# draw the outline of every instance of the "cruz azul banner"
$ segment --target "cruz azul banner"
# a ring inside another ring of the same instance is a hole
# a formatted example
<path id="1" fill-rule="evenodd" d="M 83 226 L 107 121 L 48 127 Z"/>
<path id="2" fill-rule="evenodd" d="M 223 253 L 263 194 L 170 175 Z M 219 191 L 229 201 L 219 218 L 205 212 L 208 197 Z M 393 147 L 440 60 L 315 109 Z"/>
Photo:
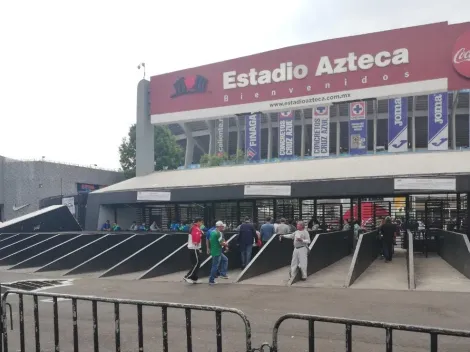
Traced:
<path id="1" fill-rule="evenodd" d="M 218 119 L 220 120 L 216 120 L 216 151 L 217 155 L 223 155 L 224 153 L 228 153 L 228 138 L 229 128 L 228 130 L 229 124 L 228 119 Z"/>
<path id="2" fill-rule="evenodd" d="M 329 156 L 329 105 L 323 105 L 321 106 L 317 106 L 313 108 L 312 131 L 312 151 L 311 155 L 314 157 L 325 157 Z"/>
<path id="3" fill-rule="evenodd" d="M 278 116 L 279 124 L 279 159 L 288 159 L 294 157 L 294 111 L 280 112 Z"/>
<path id="4" fill-rule="evenodd" d="M 428 96 L 428 110 L 429 114 L 428 119 L 428 150 L 448 150 L 448 95 L 446 91 L 442 93 L 436 93 Z"/>
<path id="5" fill-rule="evenodd" d="M 259 161 L 261 152 L 260 146 L 261 144 L 261 114 L 253 114 L 251 115 L 246 115 L 245 120 L 245 146 L 246 156 L 248 161 Z"/>
<path id="6" fill-rule="evenodd" d="M 388 104 L 388 151 L 392 153 L 404 152 L 408 152 L 408 107 L 407 98 L 401 98 L 389 99 Z"/>
<path id="7" fill-rule="evenodd" d="M 359 155 L 366 154 L 368 145 L 367 140 L 367 130 L 366 107 L 366 102 L 362 101 L 357 102 L 349 103 L 349 114 L 350 118 L 349 125 L 349 150 L 351 155 Z"/>

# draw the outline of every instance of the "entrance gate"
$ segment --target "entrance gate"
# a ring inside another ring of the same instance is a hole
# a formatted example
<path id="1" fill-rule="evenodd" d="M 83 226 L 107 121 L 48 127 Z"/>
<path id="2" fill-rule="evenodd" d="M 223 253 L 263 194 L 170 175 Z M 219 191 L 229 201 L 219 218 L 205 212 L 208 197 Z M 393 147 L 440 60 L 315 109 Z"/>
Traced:
<path id="1" fill-rule="evenodd" d="M 344 348 L 346 352 L 353 352 L 353 327 L 361 327 L 376 328 L 385 330 L 384 346 L 386 352 L 393 352 L 393 331 L 404 331 L 429 335 L 429 352 L 438 352 L 438 335 L 470 338 L 470 331 L 446 329 L 350 319 L 301 314 L 287 314 L 280 317 L 274 325 L 271 344 L 265 343 L 256 349 L 252 347 L 250 322 L 245 314 L 237 309 L 212 306 L 156 302 L 152 301 L 132 300 L 101 297 L 24 291 L 25 290 L 9 290 L 3 294 L 1 301 L 1 331 L 0 352 L 19 351 L 42 351 L 40 334 L 41 330 L 39 315 L 39 297 L 48 297 L 52 302 L 52 310 L 54 351 L 61 351 L 60 342 L 60 332 L 64 332 L 59 325 L 59 301 L 66 300 L 71 300 L 72 339 L 73 351 L 78 352 L 80 346 L 79 323 L 78 316 L 83 314 L 83 309 L 78 310 L 78 302 L 91 302 L 92 345 L 95 352 L 100 350 L 100 334 L 98 316 L 98 303 L 112 305 L 114 318 L 114 343 L 116 352 L 121 352 L 121 320 L 120 316 L 121 306 L 125 305 L 135 307 L 135 312 L 137 316 L 137 341 L 138 351 L 144 351 L 144 328 L 143 317 L 144 313 L 149 314 L 147 308 L 152 307 L 161 308 L 162 351 L 167 352 L 175 349 L 170 346 L 169 339 L 169 310 L 178 310 L 184 312 L 186 337 L 185 342 L 186 346 L 185 350 L 189 352 L 193 351 L 193 345 L 192 312 L 197 311 L 215 312 L 215 331 L 216 351 L 221 352 L 225 350 L 223 343 L 222 315 L 232 314 L 239 317 L 244 326 L 243 341 L 245 352 L 278 352 L 282 351 L 279 345 L 279 330 L 282 323 L 288 320 L 299 320 L 307 322 L 308 342 L 308 352 L 315 352 L 315 325 L 319 323 L 339 324 L 345 326 Z M 6 300 L 13 295 L 18 298 L 19 334 L 19 349 L 10 347 L 6 306 L 10 307 L 10 324 L 13 331 L 13 322 L 10 305 Z M 34 349 L 26 348 L 25 317 L 25 296 L 33 296 L 34 345 Z M 146 330 L 152 330 L 153 326 L 145 325 Z M 123 339 L 129 340 L 129 335 Z"/>

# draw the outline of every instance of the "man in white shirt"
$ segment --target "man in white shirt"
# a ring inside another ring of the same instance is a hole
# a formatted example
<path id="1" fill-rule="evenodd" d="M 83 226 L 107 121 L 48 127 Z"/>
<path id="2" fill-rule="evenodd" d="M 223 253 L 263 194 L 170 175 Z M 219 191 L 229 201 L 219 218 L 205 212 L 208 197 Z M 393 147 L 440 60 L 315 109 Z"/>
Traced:
<path id="1" fill-rule="evenodd" d="M 301 280 L 305 281 L 307 278 L 307 272 L 308 258 L 310 239 L 310 234 L 305 228 L 303 221 L 299 221 L 297 224 L 297 231 L 291 234 L 284 234 L 279 237 L 293 239 L 294 249 L 291 263 L 290 276 L 293 277 L 296 273 L 297 268 L 300 268 L 301 274 Z"/>

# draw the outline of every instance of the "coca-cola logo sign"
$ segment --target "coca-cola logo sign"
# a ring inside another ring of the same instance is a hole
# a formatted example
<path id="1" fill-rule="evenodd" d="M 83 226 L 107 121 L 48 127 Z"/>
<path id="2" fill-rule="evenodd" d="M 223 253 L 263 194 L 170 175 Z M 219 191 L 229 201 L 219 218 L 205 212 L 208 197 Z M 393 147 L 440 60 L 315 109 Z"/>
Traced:
<path id="1" fill-rule="evenodd" d="M 453 65 L 456 71 L 461 75 L 465 77 L 470 78 L 470 31 L 467 31 L 459 37 L 455 43 L 452 55 L 452 59 Z"/>

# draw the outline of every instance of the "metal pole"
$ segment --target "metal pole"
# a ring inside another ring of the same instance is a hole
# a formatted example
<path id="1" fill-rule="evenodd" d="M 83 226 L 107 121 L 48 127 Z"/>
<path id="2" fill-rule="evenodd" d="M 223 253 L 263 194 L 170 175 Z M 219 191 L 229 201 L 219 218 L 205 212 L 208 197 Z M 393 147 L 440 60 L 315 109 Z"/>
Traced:
<path id="1" fill-rule="evenodd" d="M 411 98 L 413 99 L 412 104 L 412 115 L 411 120 L 412 138 L 412 151 L 415 152 L 416 152 L 416 131 L 415 127 L 416 121 L 415 117 L 416 111 L 416 104 L 417 98 L 418 97 L 414 96 Z"/>
<path id="2" fill-rule="evenodd" d="M 303 108 L 301 111 L 300 109 L 301 123 L 301 158 L 304 158 L 305 156 L 305 136 L 306 132 L 305 125 L 305 116 Z"/>

